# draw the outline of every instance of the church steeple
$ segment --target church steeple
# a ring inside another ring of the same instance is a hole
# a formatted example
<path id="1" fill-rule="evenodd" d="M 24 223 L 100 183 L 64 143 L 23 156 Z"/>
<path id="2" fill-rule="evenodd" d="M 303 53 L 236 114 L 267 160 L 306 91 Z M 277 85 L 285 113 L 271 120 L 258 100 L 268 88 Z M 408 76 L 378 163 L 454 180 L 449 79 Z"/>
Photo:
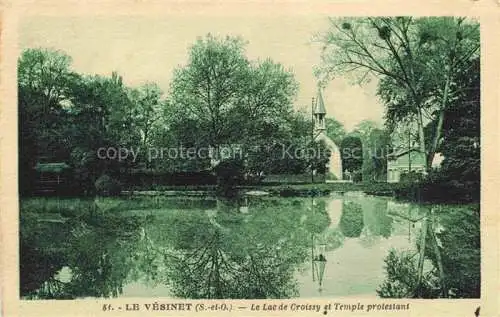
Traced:
<path id="1" fill-rule="evenodd" d="M 333 176 L 333 179 L 338 180 L 343 180 L 342 167 L 342 162 L 339 148 L 331 138 L 327 136 L 326 129 L 325 118 L 326 114 L 326 110 L 320 86 L 318 85 L 317 95 L 312 104 L 312 113 L 314 121 L 314 142 L 322 141 L 327 147 L 330 151 L 330 155 L 328 164 L 326 165 L 326 169 L 329 175 Z"/>
<path id="2" fill-rule="evenodd" d="M 320 87 L 318 86 L 317 98 L 316 99 L 314 110 L 314 115 L 315 123 L 314 121 L 315 126 L 315 130 L 319 132 L 322 132 L 326 130 L 325 122 L 326 110 Z"/>

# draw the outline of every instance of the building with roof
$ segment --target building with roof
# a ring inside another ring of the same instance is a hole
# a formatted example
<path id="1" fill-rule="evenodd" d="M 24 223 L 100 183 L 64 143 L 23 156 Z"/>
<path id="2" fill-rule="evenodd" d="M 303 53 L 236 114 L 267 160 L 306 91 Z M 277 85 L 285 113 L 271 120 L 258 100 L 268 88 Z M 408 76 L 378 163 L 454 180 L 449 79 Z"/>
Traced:
<path id="1" fill-rule="evenodd" d="M 426 156 L 419 149 L 413 148 L 409 150 L 404 150 L 388 156 L 387 165 L 387 182 L 395 183 L 400 181 L 402 175 L 411 172 L 413 172 L 425 174 L 426 170 Z"/>
<path id="2" fill-rule="evenodd" d="M 321 88 L 318 87 L 317 97 L 313 106 L 314 130 L 313 135 L 315 141 L 323 141 L 327 147 L 331 152 L 327 169 L 329 174 L 330 174 L 338 180 L 342 180 L 342 162 L 339 148 L 335 142 L 331 138 L 327 136 L 326 131 L 326 125 L 325 120 L 326 114 L 326 110 L 324 102 L 321 91 Z"/>

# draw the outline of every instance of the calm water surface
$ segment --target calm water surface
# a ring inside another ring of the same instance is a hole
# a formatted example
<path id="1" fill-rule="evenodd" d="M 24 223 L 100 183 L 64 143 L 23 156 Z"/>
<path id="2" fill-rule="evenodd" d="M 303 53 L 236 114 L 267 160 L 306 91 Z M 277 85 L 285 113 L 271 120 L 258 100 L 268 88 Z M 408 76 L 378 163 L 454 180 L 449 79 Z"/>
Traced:
<path id="1" fill-rule="evenodd" d="M 311 198 L 244 197 L 231 201 L 212 198 L 137 197 L 124 199 L 101 198 L 96 200 L 29 199 L 21 203 L 21 295 L 25 298 L 149 297 L 206 298 L 270 298 L 354 296 L 375 297 L 377 288 L 385 278 L 384 259 L 391 248 L 399 250 L 415 250 L 422 217 L 427 209 L 422 206 L 395 202 L 388 198 L 375 197 L 357 193 Z M 327 261 L 311 261 L 320 258 Z"/>

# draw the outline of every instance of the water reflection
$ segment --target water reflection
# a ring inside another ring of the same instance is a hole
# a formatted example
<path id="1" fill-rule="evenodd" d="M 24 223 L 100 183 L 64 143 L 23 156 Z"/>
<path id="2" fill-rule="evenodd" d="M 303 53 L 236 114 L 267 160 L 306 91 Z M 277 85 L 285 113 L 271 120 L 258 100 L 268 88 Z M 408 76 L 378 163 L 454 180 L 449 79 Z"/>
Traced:
<path id="1" fill-rule="evenodd" d="M 123 293 L 124 285 L 132 281 L 140 281 L 152 287 L 159 284 L 167 284 L 172 296 L 187 298 L 280 298 L 298 296 L 298 292 L 293 276 L 297 267 L 304 263 L 308 248 L 307 236 L 311 230 L 320 231 L 328 225 L 323 202 L 313 207 L 317 213 L 313 217 L 304 200 L 253 200 L 247 213 L 242 213 L 240 204 L 234 202 L 208 199 L 205 206 L 182 210 L 170 203 L 167 213 L 161 209 L 152 211 L 148 208 L 158 206 L 158 201 L 151 201 L 149 207 L 146 202 L 132 201 L 131 206 L 143 208 L 142 217 L 138 217 L 140 208 L 112 214 L 90 213 L 63 223 L 39 222 L 36 213 L 23 210 L 21 239 L 21 294 L 29 298 L 106 297 L 116 297 Z M 69 281 L 63 282 L 54 278 L 64 266 L 72 273 Z M 304 214 L 308 220 L 301 225 L 301 218 Z M 92 205 L 79 206 L 90 209 Z"/>
<path id="2" fill-rule="evenodd" d="M 404 219 L 408 224 L 408 240 L 413 242 L 417 246 L 417 250 L 400 252 L 396 250 L 391 250 L 385 260 L 387 272 L 387 278 L 376 291 L 381 297 L 414 298 L 478 298 L 480 294 L 480 228 L 479 205 L 429 205 L 391 204 L 389 211 L 396 219 Z M 411 235 L 413 229 L 417 229 L 416 234 Z"/>
<path id="3" fill-rule="evenodd" d="M 306 232 L 303 227 L 298 226 L 301 214 L 305 212 L 305 208 L 292 208 L 295 202 L 283 205 L 274 201 L 263 203 L 256 201 L 249 215 L 240 214 L 237 209 L 228 208 L 228 202 L 221 202 L 216 210 L 210 210 L 204 213 L 192 213 L 193 219 L 177 218 L 177 227 L 169 229 L 182 234 L 175 234 L 176 239 L 168 241 L 159 239 L 158 244 L 169 246 L 173 254 L 165 257 L 169 269 L 163 277 L 163 282 L 170 285 L 174 296 L 186 298 L 279 298 L 296 296 L 297 291 L 292 278 L 295 267 L 304 261 L 307 247 L 304 240 Z M 154 225 L 147 228 L 153 232 L 159 230 L 158 226 Z M 168 239 L 173 235 L 162 230 L 162 235 Z"/>
<path id="4" fill-rule="evenodd" d="M 345 237 L 354 238 L 359 237 L 362 231 L 364 226 L 363 211 L 360 204 L 352 201 L 344 201 L 342 210 L 342 214 L 339 225 L 341 231 Z"/>
<path id="5" fill-rule="evenodd" d="M 86 219 L 70 219 L 64 222 L 53 222 L 46 219 L 42 221 L 32 214 L 27 214 L 27 218 L 21 212 L 21 242 L 20 246 L 21 262 L 20 272 L 21 294 L 28 297 L 41 298 L 109 297 L 121 294 L 125 280 L 129 271 L 135 264 L 131 259 L 136 247 L 134 232 L 139 228 L 136 220 L 125 218 L 121 219 L 98 217 L 90 217 Z M 61 272 L 71 272 L 71 278 L 61 278 Z"/>
<path id="6" fill-rule="evenodd" d="M 321 254 L 329 261 L 325 263 L 322 296 L 374 293 L 384 277 L 383 260 L 390 248 L 416 248 L 406 240 L 408 234 L 416 236 L 416 229 L 404 208 L 395 208 L 388 199 L 365 196 L 342 197 L 301 198 L 243 197 L 229 201 L 211 198 L 134 197 L 127 199 L 74 200 L 36 199 L 23 201 L 21 205 L 21 267 L 21 295 L 25 298 L 73 298 L 92 297 L 155 296 L 189 298 L 281 298 L 317 296 L 317 283 L 312 281 L 312 258 Z"/>

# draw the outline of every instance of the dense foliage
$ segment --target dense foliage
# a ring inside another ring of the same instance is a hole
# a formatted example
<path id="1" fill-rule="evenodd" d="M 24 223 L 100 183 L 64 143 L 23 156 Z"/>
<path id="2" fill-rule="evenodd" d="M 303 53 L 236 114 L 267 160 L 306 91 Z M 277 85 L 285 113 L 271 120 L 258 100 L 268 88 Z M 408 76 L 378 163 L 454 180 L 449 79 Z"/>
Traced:
<path id="1" fill-rule="evenodd" d="M 480 58 L 479 24 L 473 19 L 461 17 L 375 17 L 370 18 L 330 18 L 330 27 L 317 38 L 323 47 L 321 64 L 316 71 L 326 80 L 336 76 L 349 76 L 361 84 L 374 77 L 378 79 L 378 94 L 386 109 L 386 128 L 394 137 L 398 131 L 403 132 L 404 145 L 417 147 L 426 156 L 426 173 L 433 174 L 432 165 L 437 152 L 445 157 L 437 184 L 452 189 L 473 192 L 474 199 L 478 199 L 478 191 L 480 163 L 480 88 Z M 403 140 L 393 140 L 395 150 Z"/>
<path id="2" fill-rule="evenodd" d="M 345 174 L 347 173 L 351 175 L 351 179 L 357 181 L 361 181 L 361 173 L 363 162 L 363 147 L 362 142 L 360 138 L 356 136 L 351 135 L 344 138 L 343 137 L 340 147 L 342 161 L 342 165 L 343 173 Z"/>
<path id="3" fill-rule="evenodd" d="M 214 165 L 227 158 L 243 160 L 237 173 L 251 177 L 271 173 L 304 173 L 314 169 L 324 174 L 329 154 L 324 144 L 311 142 L 311 122 L 305 114 L 293 110 L 293 104 L 298 86 L 292 71 L 269 59 L 252 61 L 245 56 L 245 44 L 242 39 L 230 37 L 221 38 L 208 35 L 197 40 L 190 49 L 188 63 L 175 70 L 169 93 L 165 95 L 156 84 L 148 82 L 139 87 L 126 87 L 121 76 L 115 73 L 109 76 L 79 74 L 72 70 L 70 57 L 63 52 L 50 49 L 26 49 L 19 59 L 18 71 L 20 172 L 20 193 L 30 194 L 39 177 L 34 168 L 38 162 L 67 162 L 71 167 L 75 193 L 95 194 L 96 180 L 104 174 L 128 184 L 127 176 L 139 170 L 154 171 L 155 175 L 178 173 L 211 171 Z"/>

